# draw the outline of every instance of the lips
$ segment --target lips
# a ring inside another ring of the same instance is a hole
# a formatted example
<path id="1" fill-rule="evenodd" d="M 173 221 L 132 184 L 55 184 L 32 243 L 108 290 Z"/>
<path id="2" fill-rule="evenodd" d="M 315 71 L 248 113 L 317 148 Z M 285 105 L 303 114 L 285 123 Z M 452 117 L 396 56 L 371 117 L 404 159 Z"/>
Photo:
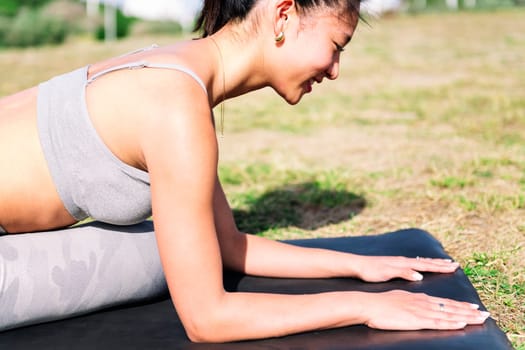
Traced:
<path id="1" fill-rule="evenodd" d="M 314 79 L 312 79 L 308 80 L 308 81 L 304 83 L 304 89 L 306 93 L 310 93 L 312 90 L 312 86 L 314 82 Z"/>

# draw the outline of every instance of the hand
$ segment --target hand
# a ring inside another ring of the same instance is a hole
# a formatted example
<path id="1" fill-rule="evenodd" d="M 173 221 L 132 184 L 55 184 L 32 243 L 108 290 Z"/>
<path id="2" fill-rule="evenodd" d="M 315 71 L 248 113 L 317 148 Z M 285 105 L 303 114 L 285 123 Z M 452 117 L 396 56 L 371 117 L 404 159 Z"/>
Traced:
<path id="1" fill-rule="evenodd" d="M 463 328 L 468 324 L 482 324 L 489 316 L 489 312 L 483 312 L 478 310 L 478 305 L 464 302 L 460 302 L 449 299 L 434 297 L 421 293 L 413 293 L 397 290 L 381 293 L 371 293 L 367 299 L 365 322 L 366 325 L 372 328 L 391 330 L 450 329 L 459 329 Z"/>
<path id="2" fill-rule="evenodd" d="M 453 262 L 449 259 L 415 258 L 384 256 L 359 256 L 358 260 L 355 264 L 354 268 L 357 277 L 368 282 L 380 282 L 387 281 L 394 278 L 402 278 L 411 281 L 420 281 L 423 277 L 418 271 L 424 272 L 451 273 L 455 271 L 459 266 L 458 262 Z"/>

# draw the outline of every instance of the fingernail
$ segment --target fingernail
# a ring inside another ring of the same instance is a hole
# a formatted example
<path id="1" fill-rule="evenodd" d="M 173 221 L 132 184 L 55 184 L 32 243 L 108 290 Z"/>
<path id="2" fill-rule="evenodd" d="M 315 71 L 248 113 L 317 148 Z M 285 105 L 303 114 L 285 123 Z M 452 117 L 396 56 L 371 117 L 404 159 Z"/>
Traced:
<path id="1" fill-rule="evenodd" d="M 458 322 L 457 325 L 459 328 L 462 328 L 466 327 L 467 323 L 465 322 Z"/>
<path id="2" fill-rule="evenodd" d="M 423 275 L 422 275 L 419 273 L 415 272 L 414 274 L 413 272 L 413 276 L 412 274 L 414 280 L 419 281 L 421 281 L 423 279 Z"/>
<path id="3" fill-rule="evenodd" d="M 485 319 L 489 317 L 490 315 L 490 313 L 485 311 L 481 311 L 480 313 L 481 317 Z"/>
<path id="4" fill-rule="evenodd" d="M 470 304 L 470 307 L 473 309 L 479 309 L 479 305 L 477 304 Z"/>
<path id="5" fill-rule="evenodd" d="M 447 262 L 451 263 L 452 261 L 452 259 L 442 259 L 446 262 Z"/>

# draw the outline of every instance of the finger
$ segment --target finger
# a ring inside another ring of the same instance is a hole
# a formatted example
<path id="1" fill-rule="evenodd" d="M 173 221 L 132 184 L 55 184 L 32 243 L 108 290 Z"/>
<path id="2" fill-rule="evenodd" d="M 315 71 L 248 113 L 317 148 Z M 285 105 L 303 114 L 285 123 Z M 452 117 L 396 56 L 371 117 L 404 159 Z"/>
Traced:
<path id="1" fill-rule="evenodd" d="M 411 281 L 419 281 L 423 280 L 424 276 L 416 270 L 429 272 L 429 270 L 421 269 L 412 269 L 400 268 L 394 273 L 396 278 L 397 277 Z"/>
<path id="2" fill-rule="evenodd" d="M 444 259 L 424 258 L 417 258 L 417 257 L 410 260 L 414 261 L 415 259 L 415 262 L 419 263 L 424 266 L 426 265 L 431 266 L 444 266 L 457 265 L 460 263 L 450 260 L 452 259 Z"/>
<path id="3" fill-rule="evenodd" d="M 461 329 L 465 328 L 468 323 L 464 321 L 457 321 L 438 319 L 440 318 L 434 319 L 431 318 L 426 320 L 426 326 L 424 326 L 424 328 L 429 329 L 444 330 L 448 330 Z"/>
<path id="4" fill-rule="evenodd" d="M 419 259 L 411 259 L 411 267 L 415 270 L 427 272 L 435 272 L 448 273 L 453 272 L 459 267 L 459 263 L 444 259 L 437 259 L 421 258 Z"/>
<path id="5" fill-rule="evenodd" d="M 394 258 L 390 257 L 389 265 L 401 268 L 407 268 L 420 271 L 429 272 L 442 272 L 447 273 L 455 271 L 459 267 L 459 263 L 455 262 L 450 259 L 431 258 L 421 257 L 412 258 L 402 257 L 396 257 Z"/>
<path id="6" fill-rule="evenodd" d="M 476 310 L 480 309 L 478 304 L 461 301 L 445 298 L 430 296 L 429 297 L 428 302 L 435 308 L 439 308 L 440 303 L 441 304 L 447 308 L 451 308 L 455 310 L 463 309 L 468 310 Z"/>
<path id="7" fill-rule="evenodd" d="M 464 322 L 468 324 L 483 324 L 489 316 L 488 313 L 481 312 L 476 310 L 470 314 L 459 313 L 444 311 L 429 311 L 426 316 L 426 317 L 430 318 L 434 320 L 440 320 L 450 322 Z"/>
<path id="8" fill-rule="evenodd" d="M 468 323 L 464 321 L 455 321 L 440 319 L 436 319 L 428 317 L 426 318 L 419 318 L 413 322 L 389 326 L 385 328 L 381 327 L 374 327 L 373 323 L 371 328 L 376 328 L 394 330 L 419 330 L 423 329 L 446 330 L 454 330 L 461 329 L 467 326 Z"/>
<path id="9" fill-rule="evenodd" d="M 435 315 L 431 313 L 427 313 L 426 315 L 420 316 L 408 322 L 401 324 L 395 325 L 392 327 L 388 327 L 388 329 L 411 330 L 427 329 L 446 330 L 462 329 L 468 324 L 469 324 L 467 320 L 451 316 L 451 317 L 446 316 L 439 314 Z"/>
<path id="10" fill-rule="evenodd" d="M 400 271 L 400 273 L 399 277 L 411 281 L 419 281 L 423 280 L 423 275 L 418 272 L 411 269 L 404 269 Z"/>
<path id="11" fill-rule="evenodd" d="M 449 258 L 433 258 L 421 256 L 419 256 L 415 257 L 416 260 L 429 261 L 440 262 L 448 263 L 453 262 L 453 260 Z"/>
<path id="12" fill-rule="evenodd" d="M 474 304 L 460 305 L 458 306 L 454 304 L 443 302 L 445 303 L 431 303 L 432 307 L 431 307 L 434 311 L 447 312 L 462 314 L 467 315 L 472 315 L 477 314 L 481 311 L 477 309 L 478 305 Z"/>
<path id="13" fill-rule="evenodd" d="M 420 281 L 423 279 L 423 275 L 416 271 L 410 268 L 401 267 L 397 268 L 393 267 L 389 267 L 391 268 L 385 269 L 385 273 L 388 273 L 389 278 L 401 278 L 410 281 Z"/>
<path id="14" fill-rule="evenodd" d="M 436 319 L 443 319 L 450 321 L 466 322 L 469 324 L 483 324 L 490 315 L 489 312 L 478 310 L 478 304 L 473 304 L 461 302 L 458 302 L 446 299 L 442 299 L 439 303 L 431 302 L 428 305 L 429 310 L 427 316 Z"/>

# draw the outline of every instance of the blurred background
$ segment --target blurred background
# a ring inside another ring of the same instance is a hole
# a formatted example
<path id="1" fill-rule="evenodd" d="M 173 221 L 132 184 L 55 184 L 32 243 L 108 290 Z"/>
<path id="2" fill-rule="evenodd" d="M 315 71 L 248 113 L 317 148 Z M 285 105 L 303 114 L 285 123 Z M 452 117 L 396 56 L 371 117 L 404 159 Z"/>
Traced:
<path id="1" fill-rule="evenodd" d="M 220 158 L 219 175 L 241 230 L 277 239 L 373 234 L 417 226 L 430 232 L 441 241 L 449 254 L 459 261 L 494 318 L 518 350 L 525 350 L 525 0 L 368 0 L 362 8 L 368 23 L 360 23 L 351 43 L 342 55 L 339 79 L 319 85 L 296 106 L 289 106 L 268 88 L 226 102 L 224 137 L 219 138 Z M 191 31 L 201 0 L 0 0 L 0 97 L 9 95 L 76 68 L 153 44 L 168 45 L 181 39 L 197 36 Z M 8 171 L 8 165 L 0 164 L 2 171 Z"/>
<path id="2" fill-rule="evenodd" d="M 1 0 L 0 5 L 0 47 L 23 47 L 47 44 L 60 44 L 70 37 L 75 36 L 91 36 L 99 40 L 113 40 L 139 34 L 157 34 L 162 33 L 175 34 L 191 30 L 196 15 L 201 6 L 201 0 L 172 1 L 168 0 L 30 0 Z"/>
<path id="3" fill-rule="evenodd" d="M 146 34 L 175 34 L 191 31 L 196 16 L 202 4 L 202 0 L 79 0 L 1 0 L 0 5 L 0 47 L 22 47 L 61 43 L 71 36 L 92 36 L 98 40 L 110 41 L 131 35 Z M 525 5 L 525 0 L 368 0 L 363 7 L 363 12 L 373 16 L 392 15 L 398 13 L 412 13 L 431 12 L 491 10 Z"/>

